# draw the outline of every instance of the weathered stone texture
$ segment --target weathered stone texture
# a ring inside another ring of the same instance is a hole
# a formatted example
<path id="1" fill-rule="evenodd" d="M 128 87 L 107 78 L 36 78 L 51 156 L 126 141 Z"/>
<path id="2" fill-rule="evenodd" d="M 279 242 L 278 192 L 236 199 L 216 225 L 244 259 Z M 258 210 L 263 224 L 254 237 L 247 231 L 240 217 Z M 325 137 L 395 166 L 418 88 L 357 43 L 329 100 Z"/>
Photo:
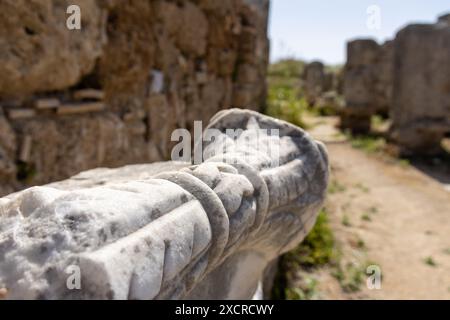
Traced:
<path id="1" fill-rule="evenodd" d="M 392 101 L 393 53 L 393 46 L 392 41 L 387 41 L 382 46 L 373 40 L 367 39 L 359 39 L 347 43 L 347 60 L 344 72 L 344 89 L 345 105 L 341 110 L 341 127 L 348 128 L 355 132 L 364 133 L 370 130 L 370 116 L 377 113 L 387 116 Z"/>
<path id="2" fill-rule="evenodd" d="M 265 271 L 270 274 L 274 259 L 299 243 L 314 225 L 318 211 L 324 201 L 328 179 L 328 162 L 326 150 L 322 144 L 312 140 L 306 132 L 290 124 L 250 111 L 234 109 L 218 113 L 206 129 L 215 131 L 216 140 L 210 141 L 205 138 L 202 145 L 205 162 L 191 167 L 190 163 L 170 162 L 128 166 L 117 169 L 96 169 L 82 173 L 68 180 L 41 187 L 35 187 L 0 199 L 0 288 L 7 299 L 182 299 L 249 299 L 254 296 L 262 282 Z M 68 277 L 78 267 L 80 272 L 82 287 L 72 291 L 67 285 Z M 229 136 L 227 129 L 236 129 L 239 135 Z M 279 135 L 271 135 L 268 130 L 279 129 Z"/>
<path id="3" fill-rule="evenodd" d="M 114 166 L 137 162 L 168 159 L 170 147 L 170 132 L 179 127 L 192 127 L 194 120 L 206 121 L 219 110 L 233 106 L 257 109 L 264 106 L 266 68 L 268 61 L 267 20 L 269 0 L 236 0 L 230 1 L 194 0 L 190 1 L 150 0 L 105 1 L 85 0 L 70 1 L 62 0 L 6 0 L 0 2 L 0 75 L 0 107 L 16 138 L 15 147 L 0 152 L 12 167 L 7 176 L 16 171 L 21 181 L 13 181 L 14 188 L 64 178 L 83 170 L 97 166 Z M 68 4 L 78 4 L 81 10 L 81 30 L 67 30 L 66 25 Z M 26 134 L 32 137 L 29 162 L 18 165 L 18 154 Z M 79 97 L 79 89 L 95 89 L 99 95 Z M 11 185 L 0 171 L 0 185 Z"/>
<path id="4" fill-rule="evenodd" d="M 376 77 L 375 84 L 375 112 L 384 116 L 386 116 L 389 114 L 389 110 L 392 104 L 393 84 L 394 68 L 393 70 L 394 56 L 394 45 L 393 40 L 389 40 L 380 46 L 380 55 L 376 65 L 377 71 L 375 77 Z"/>
<path id="5" fill-rule="evenodd" d="M 318 61 L 314 61 L 305 65 L 303 77 L 304 85 L 303 84 L 305 96 L 308 103 L 311 106 L 315 105 L 316 102 L 322 93 L 328 90 L 330 86 L 329 79 L 327 79 L 327 75 L 325 72 L 323 63 Z"/>
<path id="6" fill-rule="evenodd" d="M 105 12 L 100 8 L 95 0 L 82 0 L 76 1 L 60 0 L 56 1 L 40 0 L 5 0 L 0 2 L 0 47 L 2 51 L 0 58 L 0 96 L 14 96 L 44 91 L 60 90 L 76 84 L 82 77 L 93 70 L 96 60 L 102 55 L 102 45 L 105 40 Z M 66 28 L 66 8 L 73 3 L 78 4 L 82 9 L 83 27 L 82 31 L 74 32 Z"/>
<path id="7" fill-rule="evenodd" d="M 335 112 L 341 107 L 342 103 L 341 99 L 342 91 L 342 70 L 327 70 L 322 62 L 318 61 L 313 61 L 313 62 L 306 64 L 303 72 L 301 85 L 306 101 L 309 106 L 314 108 L 321 113 L 327 114 L 325 113 Z"/>
<path id="8" fill-rule="evenodd" d="M 1 112 L 3 111 L 0 108 L 0 181 L 4 182 L 0 184 L 0 194 L 6 194 L 12 192 L 14 184 L 16 173 L 15 158 L 17 150 L 16 137 L 15 133 L 10 126 L 8 122 Z"/>
<path id="9" fill-rule="evenodd" d="M 391 136 L 400 146 L 403 153 L 414 153 L 431 154 L 439 152 L 441 140 L 446 132 L 450 132 L 450 25 L 442 23 L 431 25 L 410 25 L 398 32 L 394 42 L 395 52 L 394 62 L 393 107 L 391 111 L 392 124 Z"/>
<path id="10" fill-rule="evenodd" d="M 376 93 L 374 89 L 376 73 L 376 64 L 379 54 L 379 46 L 374 40 L 364 39 L 359 39 L 347 43 L 347 60 L 344 73 L 344 89 L 345 105 L 341 111 L 341 127 L 348 128 L 355 132 L 367 132 L 370 128 L 370 115 L 375 111 L 375 106 L 374 102 Z"/>

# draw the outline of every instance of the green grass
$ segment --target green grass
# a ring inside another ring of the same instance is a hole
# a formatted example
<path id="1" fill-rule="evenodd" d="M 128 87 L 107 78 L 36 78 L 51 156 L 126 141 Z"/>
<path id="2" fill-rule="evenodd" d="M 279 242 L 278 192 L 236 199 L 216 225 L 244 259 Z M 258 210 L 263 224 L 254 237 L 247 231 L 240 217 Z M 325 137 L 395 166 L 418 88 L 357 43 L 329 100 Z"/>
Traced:
<path id="1" fill-rule="evenodd" d="M 304 275 L 304 279 L 302 279 L 302 283 L 301 287 L 287 288 L 285 292 L 285 296 L 286 300 L 310 300 L 314 299 L 318 297 L 317 287 L 318 281 L 312 277 Z"/>
<path id="2" fill-rule="evenodd" d="M 368 211 L 369 213 L 373 214 L 378 213 L 378 208 L 373 206 L 369 208 Z"/>
<path id="3" fill-rule="evenodd" d="M 329 184 L 328 188 L 328 192 L 329 194 L 333 194 L 343 192 L 346 190 L 346 187 L 342 185 L 337 181 L 336 180 L 332 180 Z"/>
<path id="4" fill-rule="evenodd" d="M 366 248 L 365 242 L 361 239 L 358 239 L 357 244 L 356 242 L 357 248 L 362 249 Z"/>
<path id="5" fill-rule="evenodd" d="M 294 59 L 284 59 L 271 64 L 270 64 L 268 72 L 268 91 L 266 108 L 265 113 L 270 116 L 278 118 L 287 121 L 303 128 L 307 128 L 302 119 L 303 114 L 307 108 L 307 104 L 305 100 L 302 96 L 300 83 L 305 64 L 303 61 Z"/>
<path id="6" fill-rule="evenodd" d="M 366 136 L 354 136 L 348 135 L 349 139 L 350 139 L 351 145 L 353 148 L 362 150 L 369 153 L 374 153 L 381 152 L 384 148 L 386 144 L 386 143 L 385 139 L 380 137 Z"/>
<path id="7" fill-rule="evenodd" d="M 316 224 L 300 245 L 286 255 L 289 260 L 294 262 L 297 266 L 306 267 L 306 268 L 310 267 L 323 265 L 329 263 L 333 257 L 334 237 L 331 230 L 328 218 L 328 214 L 325 209 L 322 209 L 317 218 Z"/>
<path id="8" fill-rule="evenodd" d="M 430 256 L 429 256 L 424 259 L 424 263 L 428 265 L 433 267 L 437 266 L 437 264 L 434 259 Z"/>
<path id="9" fill-rule="evenodd" d="M 301 270 L 308 270 L 333 263 L 337 258 L 337 253 L 335 249 L 335 243 L 334 236 L 331 229 L 327 211 L 324 207 L 319 213 L 315 225 L 305 239 L 297 247 L 280 258 L 279 267 L 272 293 L 273 299 L 311 299 L 316 296 L 315 289 L 317 281 L 313 279 L 309 279 L 307 275 L 302 275 L 301 281 L 295 281 L 301 283 L 301 287 L 292 287 L 292 283 L 297 273 Z"/>
<path id="10" fill-rule="evenodd" d="M 410 160 L 406 159 L 399 159 L 398 162 L 401 165 L 399 166 L 405 167 L 409 167 L 411 163 L 410 164 Z"/>
<path id="11" fill-rule="evenodd" d="M 334 271 L 332 275 L 337 279 L 341 287 L 344 292 L 351 293 L 356 292 L 361 290 L 361 287 L 364 282 L 366 275 L 365 273 L 366 269 L 366 265 L 357 263 L 348 263 L 344 266 L 339 264 Z"/>
<path id="12" fill-rule="evenodd" d="M 363 221 L 367 221 L 368 222 L 372 221 L 372 219 L 368 213 L 363 213 L 365 214 L 362 214 L 361 218 Z"/>
<path id="13" fill-rule="evenodd" d="M 385 122 L 385 120 L 379 115 L 373 115 L 371 118 L 371 127 L 376 128 L 378 128 L 382 126 Z"/>
<path id="14" fill-rule="evenodd" d="M 283 59 L 269 65 L 268 72 L 269 77 L 291 78 L 295 78 L 299 79 L 303 72 L 305 64 L 303 61 L 294 59 Z"/>
<path id="15" fill-rule="evenodd" d="M 292 87 L 283 85 L 277 85 L 273 84 L 269 86 L 267 105 L 265 113 L 270 116 L 284 120 L 294 124 L 303 128 L 306 128 L 306 126 L 302 119 L 302 114 L 306 107 L 306 102 L 298 97 L 298 90 Z"/>
<path id="16" fill-rule="evenodd" d="M 341 221 L 342 225 L 347 226 L 345 227 L 350 227 L 352 225 L 349 218 L 345 213 L 344 216 L 343 216 Z"/>

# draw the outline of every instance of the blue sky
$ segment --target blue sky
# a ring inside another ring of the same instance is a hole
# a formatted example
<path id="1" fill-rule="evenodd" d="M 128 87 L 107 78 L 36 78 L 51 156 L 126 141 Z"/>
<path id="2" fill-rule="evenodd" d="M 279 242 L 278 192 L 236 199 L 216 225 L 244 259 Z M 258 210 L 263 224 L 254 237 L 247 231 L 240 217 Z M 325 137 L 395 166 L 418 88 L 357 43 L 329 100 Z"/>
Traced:
<path id="1" fill-rule="evenodd" d="M 345 59 L 345 44 L 347 40 L 362 37 L 369 37 L 381 41 L 392 38 L 401 27 L 412 22 L 434 22 L 439 14 L 450 13 L 450 0 L 314 0 L 271 0 L 271 8 L 269 24 L 269 36 L 271 40 L 271 61 L 275 61 L 281 58 L 290 57 L 301 58 L 308 61 L 318 59 L 330 64 L 343 63 Z M 372 24 L 371 29 L 367 25 L 368 18 L 371 22 L 379 20 L 379 24 Z M 367 12 L 369 7 L 373 9 L 375 4 L 375 11 Z M 372 19 L 377 16 L 381 18 L 377 20 Z"/>

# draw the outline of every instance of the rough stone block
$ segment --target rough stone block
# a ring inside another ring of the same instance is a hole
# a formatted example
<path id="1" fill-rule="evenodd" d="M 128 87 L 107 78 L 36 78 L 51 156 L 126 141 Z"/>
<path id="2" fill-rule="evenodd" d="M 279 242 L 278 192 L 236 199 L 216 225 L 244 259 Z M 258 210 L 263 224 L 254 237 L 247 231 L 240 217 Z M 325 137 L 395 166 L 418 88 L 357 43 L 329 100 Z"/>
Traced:
<path id="1" fill-rule="evenodd" d="M 395 57 L 394 64 L 394 81 L 393 98 L 391 137 L 402 148 L 402 153 L 409 154 L 434 154 L 440 152 L 440 142 L 446 132 L 450 132 L 450 25 L 440 23 L 431 25 L 409 25 L 398 32 L 394 42 Z"/>

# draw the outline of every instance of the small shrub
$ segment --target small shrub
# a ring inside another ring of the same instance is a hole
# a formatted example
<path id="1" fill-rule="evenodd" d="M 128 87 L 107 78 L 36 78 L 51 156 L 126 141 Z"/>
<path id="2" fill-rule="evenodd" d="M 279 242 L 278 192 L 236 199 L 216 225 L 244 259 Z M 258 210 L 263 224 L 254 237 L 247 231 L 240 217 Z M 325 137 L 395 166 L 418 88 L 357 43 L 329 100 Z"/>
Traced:
<path id="1" fill-rule="evenodd" d="M 297 91 L 291 86 L 279 85 L 270 85 L 269 90 L 267 103 L 266 114 L 270 116 L 284 120 L 306 129 L 306 126 L 302 119 L 302 114 L 305 107 L 305 103 L 304 99 L 299 99 Z"/>
<path id="2" fill-rule="evenodd" d="M 318 297 L 317 287 L 318 281 L 313 278 L 305 275 L 301 282 L 300 287 L 290 288 L 286 288 L 285 292 L 286 300 L 310 300 L 314 299 Z"/>
<path id="3" fill-rule="evenodd" d="M 369 212 L 372 213 L 377 213 L 378 212 L 378 208 L 377 208 L 373 206 L 369 208 Z"/>
<path id="4" fill-rule="evenodd" d="M 385 122 L 385 120 L 379 115 L 373 115 L 371 118 L 371 127 L 378 128 L 382 126 Z"/>
<path id="5" fill-rule="evenodd" d="M 434 259 L 430 256 L 428 258 L 427 256 L 424 260 L 424 263 L 428 265 L 433 267 L 437 266 L 437 264 Z"/>
<path id="6" fill-rule="evenodd" d="M 341 224 L 347 227 L 350 227 L 351 225 L 351 223 L 349 217 L 346 215 L 345 214 L 342 218 L 341 222 L 343 223 Z"/>
<path id="7" fill-rule="evenodd" d="M 357 247 L 360 249 L 364 249 L 366 247 L 365 243 L 362 239 L 358 239 L 357 243 Z"/>
<path id="8" fill-rule="evenodd" d="M 334 271 L 332 275 L 337 279 L 343 291 L 348 293 L 355 292 L 359 291 L 364 281 L 365 275 L 365 271 L 366 269 L 364 265 L 348 263 L 346 266 L 338 265 Z"/>
<path id="9" fill-rule="evenodd" d="M 337 255 L 338 253 L 335 249 L 334 237 L 330 225 L 328 218 L 328 213 L 324 207 L 319 213 L 315 225 L 305 239 L 294 249 L 281 257 L 279 263 L 279 267 L 272 291 L 272 299 L 312 299 L 315 295 L 315 291 L 317 280 L 313 279 L 302 273 L 300 282 L 296 281 L 296 286 L 299 282 L 301 287 L 292 288 L 291 284 L 294 278 L 298 278 L 297 274 L 300 269 L 310 269 L 333 263 L 338 259 Z"/>
<path id="10" fill-rule="evenodd" d="M 323 265 L 329 263 L 333 257 L 334 237 L 331 228 L 329 224 L 328 215 L 325 209 L 322 209 L 317 218 L 316 224 L 300 245 L 292 251 L 286 254 L 286 258 L 299 266 L 306 267 L 310 267 Z"/>

